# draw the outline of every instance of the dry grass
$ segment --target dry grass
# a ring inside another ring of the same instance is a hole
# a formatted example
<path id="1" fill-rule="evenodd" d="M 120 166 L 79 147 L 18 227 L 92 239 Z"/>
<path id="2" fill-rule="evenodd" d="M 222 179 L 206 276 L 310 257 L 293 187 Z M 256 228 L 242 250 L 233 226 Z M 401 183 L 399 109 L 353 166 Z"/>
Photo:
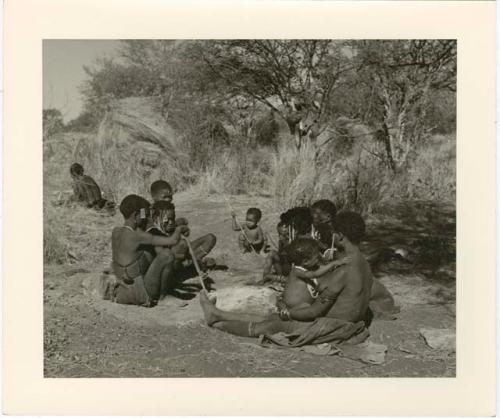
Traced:
<path id="1" fill-rule="evenodd" d="M 118 202 L 128 194 L 133 193 L 148 196 L 150 184 L 157 179 L 166 178 L 174 185 L 181 185 L 185 182 L 187 165 L 186 156 L 179 150 L 178 135 L 165 121 L 155 100 L 148 98 L 127 98 L 119 101 L 108 111 L 100 125 L 97 134 L 81 140 L 75 150 L 74 157 L 75 161 L 82 163 L 91 176 L 97 180 L 106 196 Z"/>
<path id="2" fill-rule="evenodd" d="M 219 193 L 238 194 L 250 193 L 259 194 L 269 194 L 272 181 L 271 164 L 273 152 L 272 148 L 262 147 L 254 149 L 234 146 L 213 156 L 212 163 L 203 171 L 194 176 L 198 179 L 192 187 L 193 192 L 209 194 Z"/>

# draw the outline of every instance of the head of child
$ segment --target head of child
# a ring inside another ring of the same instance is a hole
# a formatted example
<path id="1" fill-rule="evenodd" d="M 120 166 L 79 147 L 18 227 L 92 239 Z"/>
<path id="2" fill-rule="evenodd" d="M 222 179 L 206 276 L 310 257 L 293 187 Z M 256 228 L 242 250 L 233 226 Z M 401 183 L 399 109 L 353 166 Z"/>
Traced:
<path id="1" fill-rule="evenodd" d="M 73 163 L 70 168 L 70 174 L 73 179 L 78 179 L 82 177 L 84 173 L 84 171 L 83 166 L 77 163 Z"/>
<path id="2" fill-rule="evenodd" d="M 137 195 L 132 194 L 125 197 L 122 201 L 120 205 L 119 209 L 123 216 L 125 220 L 125 222 L 135 228 L 143 228 L 145 227 L 150 216 L 150 203 L 145 199 Z"/>
<path id="3" fill-rule="evenodd" d="M 157 180 L 151 184 L 150 191 L 153 202 L 164 201 L 168 202 L 172 202 L 173 198 L 173 190 L 170 184 L 163 180 Z"/>
<path id="4" fill-rule="evenodd" d="M 365 223 L 361 216 L 357 213 L 350 211 L 343 211 L 336 215 L 333 225 L 335 242 L 335 246 L 340 249 L 344 249 L 347 243 L 358 246 L 364 236 L 366 228 Z"/>
<path id="5" fill-rule="evenodd" d="M 162 231 L 167 234 L 171 234 L 175 231 L 176 227 L 176 222 L 175 207 L 172 203 L 165 201 L 158 201 L 153 204 L 152 209 L 152 219 L 155 224 L 159 226 Z"/>
<path id="6" fill-rule="evenodd" d="M 255 229 L 261 219 L 262 215 L 262 213 L 260 209 L 252 207 L 247 210 L 246 217 L 246 226 L 250 229 Z"/>
<path id="7" fill-rule="evenodd" d="M 309 238 L 296 238 L 287 248 L 287 254 L 290 262 L 297 266 L 302 267 L 309 271 L 314 271 L 319 267 L 321 259 L 320 247 L 315 239 Z"/>
<path id="8" fill-rule="evenodd" d="M 315 202 L 311 207 L 311 215 L 313 224 L 316 228 L 320 225 L 330 222 L 334 220 L 337 212 L 337 209 L 334 203 L 329 200 L 323 199 Z"/>

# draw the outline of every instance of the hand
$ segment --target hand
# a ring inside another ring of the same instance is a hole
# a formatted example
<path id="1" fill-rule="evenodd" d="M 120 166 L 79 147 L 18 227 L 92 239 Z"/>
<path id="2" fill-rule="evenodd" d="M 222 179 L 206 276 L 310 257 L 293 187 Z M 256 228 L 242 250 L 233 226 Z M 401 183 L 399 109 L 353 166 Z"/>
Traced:
<path id="1" fill-rule="evenodd" d="M 182 227 L 177 227 L 172 234 L 172 237 L 177 240 L 179 240 L 181 236 L 182 233 L 181 228 Z"/>
<path id="2" fill-rule="evenodd" d="M 179 226 L 184 225 L 188 225 L 188 220 L 185 218 L 181 217 L 176 220 L 176 225 Z"/>
<path id="3" fill-rule="evenodd" d="M 190 230 L 188 226 L 186 225 L 181 225 L 176 229 L 179 229 L 181 234 L 186 237 L 190 235 Z"/>
<path id="4" fill-rule="evenodd" d="M 351 257 L 349 256 L 347 256 L 339 260 L 333 262 L 334 269 L 336 267 L 340 267 L 340 266 L 348 264 L 351 260 Z"/>

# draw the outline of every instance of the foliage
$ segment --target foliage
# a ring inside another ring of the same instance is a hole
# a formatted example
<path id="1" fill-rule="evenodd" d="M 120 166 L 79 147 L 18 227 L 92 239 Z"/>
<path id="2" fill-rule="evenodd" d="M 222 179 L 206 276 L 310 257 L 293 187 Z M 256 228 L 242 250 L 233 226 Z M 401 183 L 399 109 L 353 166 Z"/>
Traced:
<path id="1" fill-rule="evenodd" d="M 123 40 L 119 57 L 112 59 L 102 59 L 86 69 L 88 77 L 81 89 L 86 102 L 83 115 L 68 124 L 68 130 L 91 131 L 119 98 L 152 96 L 159 101 L 161 116 L 178 134 L 180 151 L 189 158 L 182 176 L 185 186 L 195 183 L 208 190 L 207 182 L 234 193 L 264 191 L 273 193 L 278 205 L 288 206 L 322 197 L 334 198 L 341 205 L 367 211 L 373 210 L 385 200 L 402 197 L 410 197 L 453 200 L 455 194 L 454 143 L 455 121 L 456 43 L 450 40 L 333 41 L 329 40 L 199 40 L 195 41 Z M 436 133 L 445 134 L 443 141 L 435 141 Z"/>

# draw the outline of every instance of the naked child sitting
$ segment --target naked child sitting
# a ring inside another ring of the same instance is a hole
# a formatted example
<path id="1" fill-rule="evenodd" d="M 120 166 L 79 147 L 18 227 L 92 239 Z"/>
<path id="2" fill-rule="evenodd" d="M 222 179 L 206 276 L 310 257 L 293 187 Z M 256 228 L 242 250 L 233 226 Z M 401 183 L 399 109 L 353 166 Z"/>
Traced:
<path id="1" fill-rule="evenodd" d="M 258 225 L 262 217 L 262 213 L 260 209 L 252 207 L 247 210 L 245 223 L 241 224 L 237 221 L 235 212 L 231 212 L 232 220 L 232 227 L 234 231 L 240 231 L 238 239 L 239 248 L 242 253 L 254 252 L 258 254 L 267 246 L 267 239 L 260 226 Z"/>

